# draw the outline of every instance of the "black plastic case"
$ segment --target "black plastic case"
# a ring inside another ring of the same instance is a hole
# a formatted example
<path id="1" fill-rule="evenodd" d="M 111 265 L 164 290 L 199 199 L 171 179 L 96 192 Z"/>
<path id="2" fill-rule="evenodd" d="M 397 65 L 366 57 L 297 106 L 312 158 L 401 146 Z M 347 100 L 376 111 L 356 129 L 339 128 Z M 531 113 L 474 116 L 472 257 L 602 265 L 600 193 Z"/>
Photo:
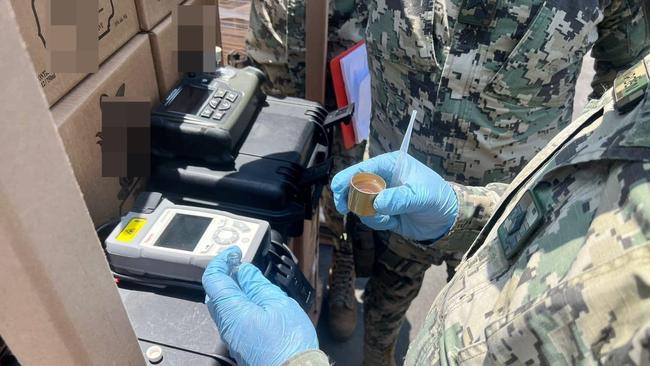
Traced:
<path id="1" fill-rule="evenodd" d="M 161 192 L 172 201 L 215 208 L 268 221 L 273 228 L 285 236 L 298 236 L 302 234 L 303 220 L 310 217 L 316 200 L 320 194 L 323 184 L 327 182 L 329 171 L 326 148 L 319 144 L 325 133 L 322 125 L 328 113 L 319 104 L 296 98 L 281 99 L 268 97 L 236 156 L 233 166 L 207 166 L 205 162 L 169 159 L 154 160 L 149 189 Z"/>
<path id="2" fill-rule="evenodd" d="M 228 67 L 221 67 L 214 73 L 189 74 L 182 79 L 176 87 L 172 89 L 161 105 L 151 115 L 152 147 L 153 155 L 165 158 L 190 158 L 205 161 L 212 164 L 219 163 L 232 164 L 236 150 L 241 144 L 265 97 L 260 88 L 264 75 L 260 70 L 250 67 L 239 70 Z M 186 93 L 199 95 L 199 103 L 191 100 L 192 96 L 187 96 L 190 102 L 181 102 L 177 107 L 174 103 Z M 207 117 L 200 113 L 207 110 L 213 111 Z M 219 110 L 224 103 L 229 105 L 228 110 Z M 223 116 L 218 121 L 213 118 L 218 112 Z M 218 107 L 211 108 L 210 102 L 218 102 Z M 228 100 L 231 95 L 234 99 Z"/>

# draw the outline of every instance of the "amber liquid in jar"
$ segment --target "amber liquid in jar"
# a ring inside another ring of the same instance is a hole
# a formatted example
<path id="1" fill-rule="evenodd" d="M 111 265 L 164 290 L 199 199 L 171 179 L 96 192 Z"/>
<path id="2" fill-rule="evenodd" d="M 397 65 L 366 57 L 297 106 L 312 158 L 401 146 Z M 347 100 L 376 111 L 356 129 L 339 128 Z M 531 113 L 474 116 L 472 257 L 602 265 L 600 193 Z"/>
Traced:
<path id="1" fill-rule="evenodd" d="M 355 188 L 360 191 L 364 193 L 372 194 L 376 194 L 382 191 L 383 187 L 378 182 L 368 181 L 364 181 L 355 184 Z"/>

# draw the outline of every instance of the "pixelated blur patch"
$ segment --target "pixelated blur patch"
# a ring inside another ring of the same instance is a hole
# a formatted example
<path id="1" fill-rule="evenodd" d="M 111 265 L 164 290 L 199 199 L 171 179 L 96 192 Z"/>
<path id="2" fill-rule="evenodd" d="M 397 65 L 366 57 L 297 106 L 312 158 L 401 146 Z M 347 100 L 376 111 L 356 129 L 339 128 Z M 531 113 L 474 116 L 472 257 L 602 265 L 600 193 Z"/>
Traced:
<path id="1" fill-rule="evenodd" d="M 214 72 L 216 65 L 216 53 L 215 49 L 217 45 L 217 22 L 218 10 L 216 6 L 212 5 L 182 5 L 173 10 L 173 25 L 176 31 L 176 36 L 177 44 L 174 52 L 177 62 L 179 72 Z"/>
<path id="2" fill-rule="evenodd" d="M 151 147 L 150 116 L 151 104 L 149 99 L 140 97 L 104 97 L 100 100 L 102 120 L 101 142 L 102 156 L 102 177 L 144 177 L 150 175 L 150 155 Z"/>
<path id="3" fill-rule="evenodd" d="M 49 32 L 46 47 L 48 54 L 48 66 L 51 72 L 74 73 L 92 73 L 97 72 L 99 66 L 98 35 L 98 0 L 49 0 Z"/>

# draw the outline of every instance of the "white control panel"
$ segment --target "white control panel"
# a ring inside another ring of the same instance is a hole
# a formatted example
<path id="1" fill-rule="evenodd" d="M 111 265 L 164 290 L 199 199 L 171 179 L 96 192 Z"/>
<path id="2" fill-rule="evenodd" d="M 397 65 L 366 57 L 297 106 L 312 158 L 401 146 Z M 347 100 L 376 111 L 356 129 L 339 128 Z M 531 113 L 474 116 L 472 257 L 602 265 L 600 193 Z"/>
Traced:
<path id="1" fill-rule="evenodd" d="M 220 211 L 196 207 L 175 205 L 164 198 L 150 213 L 132 212 L 126 215 L 106 240 L 106 248 L 112 266 L 118 271 L 122 270 L 125 274 L 150 275 L 193 281 L 200 281 L 203 270 L 212 258 L 225 249 L 233 245 L 239 246 L 242 252 L 242 260 L 251 262 L 262 242 L 268 239 L 269 226 L 267 222 Z"/>
<path id="2" fill-rule="evenodd" d="M 219 254 L 222 250 L 231 245 L 238 245 L 243 253 L 247 251 L 253 238 L 259 227 L 259 224 L 244 221 L 224 216 L 225 215 L 183 209 L 169 208 L 164 211 L 161 217 L 152 227 L 143 241 L 142 245 L 151 247 L 155 246 L 168 251 L 191 251 L 195 254 L 209 255 L 213 256 Z M 193 230 L 195 232 L 187 232 Z"/>

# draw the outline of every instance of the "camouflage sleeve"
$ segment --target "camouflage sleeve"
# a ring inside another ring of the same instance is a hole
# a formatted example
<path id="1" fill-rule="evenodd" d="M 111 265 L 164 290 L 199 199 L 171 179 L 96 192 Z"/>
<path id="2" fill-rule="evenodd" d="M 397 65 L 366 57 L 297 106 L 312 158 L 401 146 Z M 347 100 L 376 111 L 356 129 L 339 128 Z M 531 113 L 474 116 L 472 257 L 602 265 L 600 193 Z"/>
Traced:
<path id="1" fill-rule="evenodd" d="M 319 350 L 310 350 L 298 354 L 294 356 L 285 362 L 282 366 L 330 366 L 329 361 L 325 353 Z"/>
<path id="2" fill-rule="evenodd" d="M 455 183 L 450 183 L 456 194 L 458 199 L 458 214 L 456 220 L 448 234 L 444 237 L 435 242 L 436 247 L 442 250 L 453 252 L 463 252 L 467 251 L 469 247 L 492 215 L 501 197 L 507 188 L 509 184 L 501 183 L 491 183 L 484 187 L 478 187 L 466 186 Z"/>
<path id="3" fill-rule="evenodd" d="M 592 55 L 595 59 L 595 69 L 596 73 L 592 82 L 593 91 L 590 98 L 597 99 L 612 86 L 617 73 L 630 67 L 640 60 L 650 48 L 650 34 L 648 25 L 650 13 L 650 2 L 646 0 L 611 0 L 609 6 L 605 8 L 603 21 L 598 26 L 598 38 L 592 50 Z"/>

